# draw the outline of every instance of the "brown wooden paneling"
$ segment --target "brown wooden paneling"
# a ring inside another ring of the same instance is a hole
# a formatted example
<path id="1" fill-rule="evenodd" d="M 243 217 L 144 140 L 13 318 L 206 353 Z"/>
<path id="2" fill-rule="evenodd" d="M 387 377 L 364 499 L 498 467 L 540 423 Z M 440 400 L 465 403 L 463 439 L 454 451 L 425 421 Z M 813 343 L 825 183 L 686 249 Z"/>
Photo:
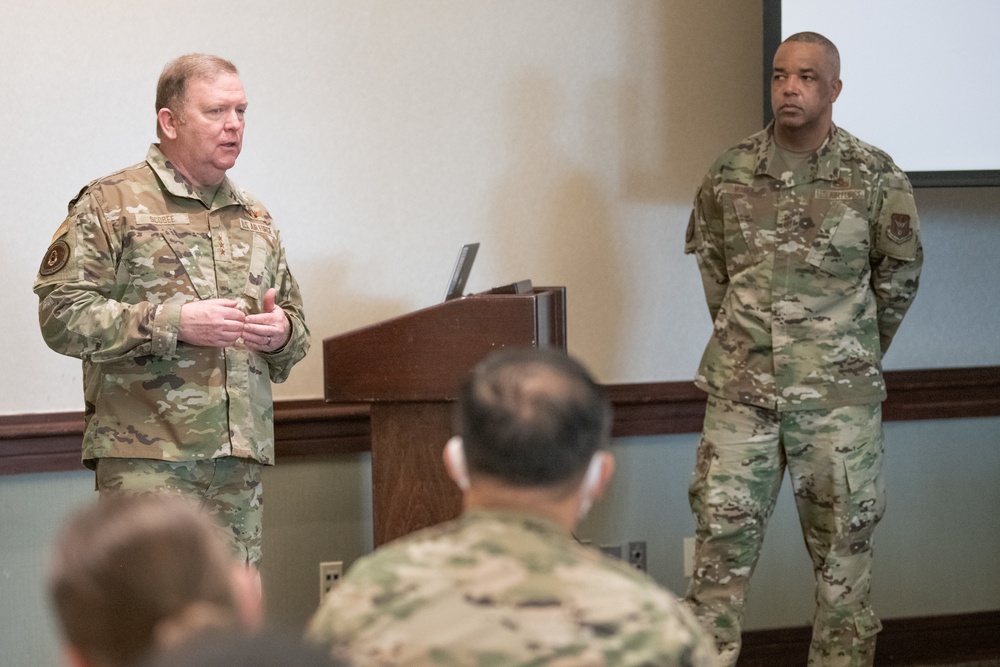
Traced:
<path id="1" fill-rule="evenodd" d="M 889 398 L 884 405 L 885 420 L 892 421 L 1000 416 L 1000 366 L 888 371 Z M 329 404 L 320 399 L 275 402 L 275 430 L 278 462 L 369 450 L 370 446 L 369 407 L 362 405 Z M 80 448 L 83 426 L 82 412 L 62 412 L 0 416 L 0 475 L 80 469 Z M 609 385 L 607 389 L 615 407 L 614 435 L 618 436 L 692 433 L 700 431 L 704 412 L 704 394 L 690 382 L 669 382 Z"/>
<path id="2" fill-rule="evenodd" d="M 429 403 L 377 403 L 372 406 L 372 481 L 374 546 L 378 546 L 408 533 L 459 516 L 462 502 L 461 493 L 446 473 L 442 459 L 442 448 L 451 433 L 451 404 L 447 402 Z"/>
<path id="3" fill-rule="evenodd" d="M 81 459 L 81 447 L 83 428 L 83 412 L 61 412 L 57 413 L 25 414 L 0 417 L 0 474 L 15 474 L 74 470 L 82 468 Z"/>
<path id="4" fill-rule="evenodd" d="M 335 405 L 316 399 L 275 402 L 275 424 L 276 456 L 279 461 L 315 458 L 368 450 L 370 446 L 370 430 L 369 407 L 365 405 Z M 0 475 L 81 470 L 81 447 L 84 423 L 82 412 L 55 413 L 0 416 Z"/>
<path id="5" fill-rule="evenodd" d="M 299 400 L 295 401 L 280 401 L 275 403 L 275 425 L 276 459 L 283 460 L 316 458 L 361 451 L 366 451 L 370 448 L 371 432 L 369 406 L 365 404 L 351 405 L 333 405 L 320 400 Z"/>
<path id="6" fill-rule="evenodd" d="M 375 324 L 323 339 L 325 399 L 334 402 L 372 402 L 433 401 L 454 399 L 461 381 L 477 363 L 492 352 L 504 347 L 565 347 L 565 313 L 563 309 L 563 288 L 548 288 L 525 295 L 506 295 L 480 294 L 452 300 Z"/>
<path id="7" fill-rule="evenodd" d="M 617 437 L 641 435 L 673 434 L 697 432 L 701 430 L 705 412 L 705 394 L 690 382 L 631 384 L 608 385 L 606 389 L 614 407 L 613 435 Z"/>
<path id="8" fill-rule="evenodd" d="M 884 419 L 891 421 L 906 421 L 928 419 L 946 419 L 1000 415 L 1000 366 L 951 368 L 893 371 L 887 372 L 888 399 L 883 406 Z"/>

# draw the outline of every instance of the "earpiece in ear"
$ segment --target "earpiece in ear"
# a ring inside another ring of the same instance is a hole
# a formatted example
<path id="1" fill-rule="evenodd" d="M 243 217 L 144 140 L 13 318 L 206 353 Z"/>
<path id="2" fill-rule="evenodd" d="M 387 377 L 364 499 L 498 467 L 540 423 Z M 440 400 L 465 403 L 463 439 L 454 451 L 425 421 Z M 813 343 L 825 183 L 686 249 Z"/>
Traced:
<path id="1" fill-rule="evenodd" d="M 459 436 L 453 436 L 446 444 L 444 452 L 449 464 L 451 476 L 459 488 L 463 491 L 467 490 L 470 484 L 467 465 L 465 457 L 463 439 Z"/>
<path id="2" fill-rule="evenodd" d="M 589 464 L 580 488 L 581 503 L 578 518 L 581 520 L 586 516 L 592 505 L 595 492 L 600 479 L 605 459 L 604 452 L 598 451 L 593 456 Z"/>

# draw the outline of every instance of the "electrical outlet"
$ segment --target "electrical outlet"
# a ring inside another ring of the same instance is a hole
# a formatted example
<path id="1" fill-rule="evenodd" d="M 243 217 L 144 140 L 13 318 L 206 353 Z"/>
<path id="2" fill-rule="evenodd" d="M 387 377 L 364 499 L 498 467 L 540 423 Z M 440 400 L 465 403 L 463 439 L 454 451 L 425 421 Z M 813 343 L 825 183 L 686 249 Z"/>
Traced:
<path id="1" fill-rule="evenodd" d="M 329 562 L 320 562 L 319 567 L 320 591 L 319 595 L 320 603 L 322 603 L 325 597 L 340 579 L 343 574 L 343 561 L 331 561 Z"/>
<path id="2" fill-rule="evenodd" d="M 683 572 L 685 577 L 692 578 L 694 570 L 695 546 L 695 537 L 689 537 L 683 539 Z"/>
<path id="3" fill-rule="evenodd" d="M 628 547 L 627 562 L 633 567 L 643 572 L 647 571 L 646 542 L 644 541 L 628 542 Z"/>

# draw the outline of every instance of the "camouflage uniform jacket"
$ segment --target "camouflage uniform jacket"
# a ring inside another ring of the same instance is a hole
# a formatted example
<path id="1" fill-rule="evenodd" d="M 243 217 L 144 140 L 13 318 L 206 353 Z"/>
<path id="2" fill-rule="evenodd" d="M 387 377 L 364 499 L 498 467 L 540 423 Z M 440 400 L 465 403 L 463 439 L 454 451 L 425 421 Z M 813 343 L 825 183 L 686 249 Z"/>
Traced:
<path id="1" fill-rule="evenodd" d="M 34 289 L 39 298 L 39 326 L 48 345 L 58 352 L 82 359 L 85 403 L 84 463 L 91 468 L 102 457 L 146 458 L 179 461 L 235 456 L 273 464 L 273 409 L 270 382 L 282 382 L 310 347 L 299 288 L 288 269 L 278 233 L 266 209 L 257 201 L 226 178 L 212 199 L 193 190 L 153 144 L 145 161 L 88 184 L 73 201 L 43 260 Z M 291 337 L 282 349 L 263 355 L 239 345 L 222 349 L 188 345 L 178 340 L 181 305 L 200 299 L 229 298 L 239 301 L 247 313 L 259 312 L 264 293 L 272 286 L 278 290 L 275 301 L 290 319 Z"/>
<path id="2" fill-rule="evenodd" d="M 772 125 L 725 152 L 716 162 L 698 191 L 687 233 L 685 252 L 696 254 L 714 329 L 695 380 L 705 392 L 730 400 L 777 410 L 819 409 L 881 402 L 886 396 L 881 360 L 915 295 L 922 261 L 918 218 L 909 181 L 887 155 L 835 126 L 826 141 L 799 170 L 785 171 L 772 137 Z"/>
<path id="3" fill-rule="evenodd" d="M 714 649 L 691 613 L 646 575 L 577 542 L 552 522 L 528 515 L 470 509 L 458 519 L 406 536 L 359 560 L 327 598 L 310 623 L 308 639 L 331 648 L 334 655 L 357 665 L 543 665 L 715 665 Z"/>

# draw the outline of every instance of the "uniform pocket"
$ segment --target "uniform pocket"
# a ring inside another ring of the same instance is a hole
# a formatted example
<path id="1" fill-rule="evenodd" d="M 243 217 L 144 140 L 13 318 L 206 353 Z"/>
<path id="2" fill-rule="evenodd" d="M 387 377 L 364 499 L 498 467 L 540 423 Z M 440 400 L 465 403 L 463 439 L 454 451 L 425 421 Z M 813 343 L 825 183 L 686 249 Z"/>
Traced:
<path id="1" fill-rule="evenodd" d="M 870 549 L 870 539 L 875 527 L 884 514 L 886 506 L 886 496 L 882 465 L 884 456 L 882 442 L 878 440 L 866 444 L 859 448 L 857 455 L 848 457 L 844 463 L 849 495 L 849 514 L 847 518 L 852 552 L 856 552 Z"/>
<path id="2" fill-rule="evenodd" d="M 758 240 L 757 227 L 755 222 L 753 205 L 746 196 L 725 196 L 723 202 L 726 254 L 727 267 L 731 274 L 760 262 L 762 252 Z"/>
<path id="3" fill-rule="evenodd" d="M 868 270 L 871 241 L 869 222 L 862 214 L 842 202 L 834 202 L 824 218 L 821 228 L 806 258 L 807 262 L 836 277 L 848 280 L 859 278 Z"/>
<path id="4" fill-rule="evenodd" d="M 137 272 L 145 271 L 155 282 L 156 287 L 186 274 L 194 293 L 201 299 L 211 299 L 217 296 L 212 248 L 210 238 L 203 234 L 186 232 L 180 233 L 173 229 L 161 229 L 157 234 L 149 235 L 144 243 L 136 244 L 133 265 Z M 173 291 L 181 291 L 174 286 Z"/>
<path id="5" fill-rule="evenodd" d="M 259 301 L 264 293 L 273 285 L 274 269 L 277 258 L 277 250 L 275 241 L 263 234 L 254 234 L 253 243 L 244 294 L 250 298 Z"/>

